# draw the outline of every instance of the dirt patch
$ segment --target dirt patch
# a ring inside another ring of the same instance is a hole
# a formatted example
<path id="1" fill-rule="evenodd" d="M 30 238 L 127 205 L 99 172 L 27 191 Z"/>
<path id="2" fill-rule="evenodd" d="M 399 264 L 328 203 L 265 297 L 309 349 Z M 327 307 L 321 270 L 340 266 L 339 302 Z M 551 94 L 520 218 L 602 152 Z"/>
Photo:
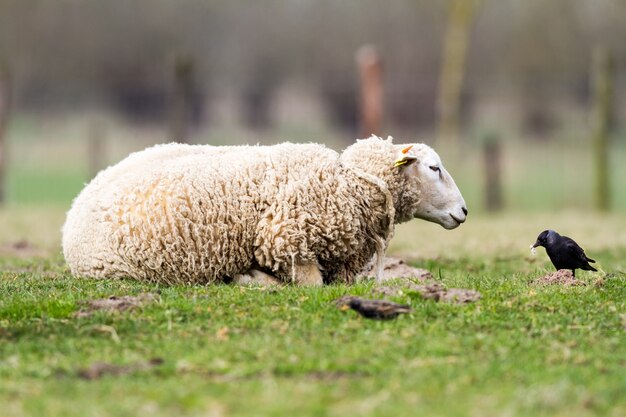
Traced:
<path id="1" fill-rule="evenodd" d="M 77 371 L 77 376 L 83 379 L 90 380 L 100 379 L 101 378 L 108 375 L 115 376 L 127 375 L 139 371 L 143 371 L 151 369 L 164 363 L 163 358 L 153 358 L 148 361 L 144 361 L 126 365 L 119 365 L 102 362 L 96 362 L 86 368 Z"/>
<path id="2" fill-rule="evenodd" d="M 372 294 L 385 297 L 397 297 L 401 296 L 406 295 L 407 291 L 409 291 L 407 286 L 379 286 L 372 289 Z"/>
<path id="3" fill-rule="evenodd" d="M 386 296 L 401 296 L 411 292 L 418 293 L 425 299 L 432 299 L 436 301 L 441 301 L 460 304 L 470 303 L 477 301 L 481 298 L 481 294 L 477 290 L 453 288 L 448 289 L 440 283 L 436 282 L 432 282 L 421 285 L 413 282 L 408 282 L 402 286 L 380 286 L 373 289 L 374 293 Z"/>
<path id="4" fill-rule="evenodd" d="M 477 291 L 469 289 L 464 289 L 454 288 L 446 289 L 442 284 L 436 283 L 424 285 L 415 285 L 412 289 L 421 294 L 423 298 L 453 303 L 462 304 L 469 303 L 477 301 L 481 298 L 481 294 Z"/>
<path id="5" fill-rule="evenodd" d="M 97 311 L 116 312 L 122 312 L 138 308 L 158 300 L 158 295 L 153 293 L 141 293 L 136 296 L 113 296 L 103 299 L 90 300 L 83 302 L 84 306 L 78 311 L 74 313 L 74 317 L 79 318 L 88 317 L 92 315 Z"/>
<path id="6" fill-rule="evenodd" d="M 0 256 L 16 257 L 22 259 L 36 257 L 42 257 L 46 256 L 46 252 L 29 242 L 25 240 L 18 240 L 20 241 L 10 242 L 4 243 L 0 245 Z"/>
<path id="7" fill-rule="evenodd" d="M 433 277 L 429 270 L 408 266 L 404 260 L 392 257 L 385 257 L 384 261 L 383 272 L 381 277 L 381 281 L 387 281 L 396 278 L 402 278 L 423 281 L 434 278 Z M 375 256 L 366 266 L 363 271 L 358 277 L 358 279 L 371 279 L 376 277 L 376 269 Z"/>
<path id="8" fill-rule="evenodd" d="M 540 277 L 533 281 L 533 283 L 541 285 L 551 285 L 574 286 L 582 286 L 586 285 L 586 283 L 575 278 L 571 270 L 562 269 L 552 273 Z"/>

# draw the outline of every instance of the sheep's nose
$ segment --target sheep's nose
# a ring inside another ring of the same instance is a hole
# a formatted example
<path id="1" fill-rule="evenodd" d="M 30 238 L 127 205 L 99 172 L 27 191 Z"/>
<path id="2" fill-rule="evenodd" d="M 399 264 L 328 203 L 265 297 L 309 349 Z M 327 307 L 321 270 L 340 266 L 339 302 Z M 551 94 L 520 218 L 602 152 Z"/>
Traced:
<path id="1" fill-rule="evenodd" d="M 466 216 L 468 215 L 468 211 L 466 207 L 462 207 L 462 211 L 465 215 Z"/>

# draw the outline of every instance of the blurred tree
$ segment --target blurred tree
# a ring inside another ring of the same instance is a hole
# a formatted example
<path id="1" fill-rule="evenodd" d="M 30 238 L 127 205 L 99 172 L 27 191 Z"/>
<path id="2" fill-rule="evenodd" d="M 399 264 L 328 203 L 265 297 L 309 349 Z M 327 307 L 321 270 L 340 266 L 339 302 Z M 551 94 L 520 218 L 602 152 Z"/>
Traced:
<path id="1" fill-rule="evenodd" d="M 243 103 L 243 117 L 246 125 L 254 129 L 264 129 L 271 126 L 272 120 L 270 112 L 271 100 L 274 93 L 282 77 L 282 70 L 278 67 L 279 61 L 266 57 L 260 57 L 251 66 L 252 70 L 249 74 L 248 78 L 241 88 L 241 92 Z"/>
<path id="2" fill-rule="evenodd" d="M 6 197 L 6 180 L 5 176 L 8 158 L 7 157 L 7 148 L 6 133 L 11 109 L 12 87 L 11 77 L 7 63 L 3 61 L 3 59 L 0 55 L 0 204 L 4 204 Z"/>
<path id="3" fill-rule="evenodd" d="M 476 11 L 480 4 L 480 0 L 449 0 L 448 5 L 448 17 L 443 54 L 443 60 L 440 75 L 437 101 L 438 121 L 437 141 L 455 146 L 459 140 L 459 127 L 461 96 L 465 69 L 465 64 L 470 35 L 470 31 Z"/>
<path id="4" fill-rule="evenodd" d="M 0 0 L 0 48 L 11 62 L 15 78 L 15 104 L 18 109 L 74 109 L 92 105 L 107 106 L 133 119 L 166 122 L 172 54 L 183 49 L 196 57 L 197 80 L 195 96 L 199 103 L 235 96 L 241 99 L 242 118 L 252 125 L 271 123 L 274 90 L 295 80 L 318 89 L 321 102 L 335 125 L 356 132 L 358 80 L 354 72 L 353 53 L 362 43 L 376 44 L 385 63 L 385 118 L 389 127 L 431 131 L 437 123 L 435 109 L 450 119 L 462 120 L 468 109 L 465 105 L 444 105 L 445 100 L 471 102 L 478 113 L 485 104 L 514 103 L 516 116 L 522 108 L 528 132 L 559 126 L 556 103 L 568 102 L 583 111 L 589 93 L 586 81 L 591 44 L 603 43 L 614 48 L 616 62 L 626 61 L 626 50 L 620 43 L 626 36 L 626 8 L 622 0 L 526 0 L 485 1 L 483 7 L 455 21 L 452 5 L 447 13 L 441 2 L 422 0 L 344 0 L 291 1 L 201 0 L 117 0 L 97 1 L 65 0 Z M 447 0 L 450 5 L 461 4 L 460 11 L 480 0 Z M 445 89 L 436 87 L 445 72 L 451 81 Z M 465 55 L 466 41 L 471 29 L 472 53 Z M 443 50 L 451 50 L 458 58 L 445 60 Z M 457 32 L 445 22 L 456 22 Z M 197 114 L 205 115 L 207 109 L 199 107 Z M 456 33 L 465 33 L 455 44 Z"/>
<path id="5" fill-rule="evenodd" d="M 586 77 L 590 51 L 590 46 L 583 33 L 584 8 L 582 1 L 556 0 L 548 2 L 537 0 L 530 0 L 522 6 L 518 4 L 511 10 L 517 23 L 510 28 L 510 41 L 502 47 L 503 70 L 507 72 L 510 84 L 520 106 L 523 131 L 532 138 L 541 139 L 548 138 L 550 133 L 559 125 L 556 103 L 565 100 L 583 107 L 588 99 Z"/>
<path id="6" fill-rule="evenodd" d="M 173 70 L 173 90 L 170 96 L 170 138 L 174 141 L 182 143 L 189 143 L 189 130 L 192 119 L 192 113 L 194 90 L 194 74 L 195 70 L 193 57 L 186 55 L 177 55 L 174 61 Z"/>
<path id="7" fill-rule="evenodd" d="M 594 100 L 593 104 L 594 154 L 596 208 L 601 211 L 609 211 L 611 202 L 609 174 L 610 170 L 609 147 L 610 134 L 613 117 L 613 77 L 613 58 L 610 50 L 605 47 L 596 47 L 594 50 L 592 66 Z"/>

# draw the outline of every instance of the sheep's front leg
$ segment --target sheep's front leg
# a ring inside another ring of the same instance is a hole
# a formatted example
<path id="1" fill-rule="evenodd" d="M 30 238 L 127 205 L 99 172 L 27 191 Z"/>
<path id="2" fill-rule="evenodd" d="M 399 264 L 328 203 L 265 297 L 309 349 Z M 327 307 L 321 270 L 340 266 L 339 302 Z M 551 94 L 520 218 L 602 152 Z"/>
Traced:
<path id="1" fill-rule="evenodd" d="M 318 286 L 323 285 L 323 279 L 315 253 L 310 247 L 313 240 L 308 230 L 303 225 L 308 217 L 299 218 L 299 214 L 307 214 L 307 211 L 302 208 L 308 193 L 298 194 L 299 190 L 292 187 L 287 187 L 283 194 L 276 195 L 276 202 L 263 213 L 255 231 L 256 237 L 254 243 L 254 260 L 260 267 L 272 270 L 283 281 L 306 286 Z"/>
<path id="2" fill-rule="evenodd" d="M 293 274 L 292 278 L 298 285 L 309 286 L 319 286 L 323 285 L 323 278 L 318 266 L 317 263 L 308 263 L 304 264 L 295 265 L 292 272 Z"/>

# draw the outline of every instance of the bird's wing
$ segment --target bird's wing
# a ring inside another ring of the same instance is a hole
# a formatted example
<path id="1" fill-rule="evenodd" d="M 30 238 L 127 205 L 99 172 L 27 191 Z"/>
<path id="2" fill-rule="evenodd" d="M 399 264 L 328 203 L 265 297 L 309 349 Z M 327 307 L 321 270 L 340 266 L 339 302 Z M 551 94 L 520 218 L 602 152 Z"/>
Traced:
<path id="1" fill-rule="evenodd" d="M 567 249 L 571 256 L 584 262 L 585 262 L 589 261 L 585 254 L 583 249 L 573 240 L 571 238 L 565 237 L 564 238 Z"/>
<path id="2" fill-rule="evenodd" d="M 395 304 L 397 305 L 390 306 L 386 308 L 386 311 L 393 311 L 399 313 L 408 313 L 412 312 L 412 309 L 407 305 Z"/>
<path id="3" fill-rule="evenodd" d="M 388 313 L 392 312 L 405 313 L 412 311 L 409 305 L 399 304 L 383 300 L 373 300 L 372 306 L 382 313 Z"/>

